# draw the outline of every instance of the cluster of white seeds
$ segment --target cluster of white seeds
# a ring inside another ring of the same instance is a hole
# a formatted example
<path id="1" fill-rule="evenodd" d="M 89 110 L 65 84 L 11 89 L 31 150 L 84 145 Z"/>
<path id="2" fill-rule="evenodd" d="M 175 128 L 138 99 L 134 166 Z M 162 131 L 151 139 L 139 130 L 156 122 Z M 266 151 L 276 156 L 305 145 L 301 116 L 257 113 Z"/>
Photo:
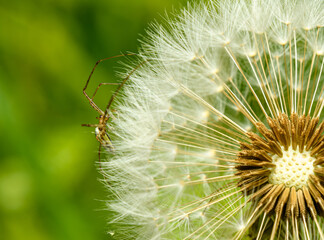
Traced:
<path id="1" fill-rule="evenodd" d="M 272 171 L 269 177 L 269 182 L 273 184 L 283 184 L 287 187 L 295 187 L 297 190 L 307 185 L 308 178 L 310 174 L 314 174 L 313 169 L 314 169 L 313 165 L 315 158 L 310 155 L 310 151 L 306 151 L 304 150 L 301 154 L 297 147 L 296 151 L 290 146 L 286 152 L 283 148 L 283 156 L 281 157 L 275 154 L 272 158 L 272 161 L 276 166 Z"/>

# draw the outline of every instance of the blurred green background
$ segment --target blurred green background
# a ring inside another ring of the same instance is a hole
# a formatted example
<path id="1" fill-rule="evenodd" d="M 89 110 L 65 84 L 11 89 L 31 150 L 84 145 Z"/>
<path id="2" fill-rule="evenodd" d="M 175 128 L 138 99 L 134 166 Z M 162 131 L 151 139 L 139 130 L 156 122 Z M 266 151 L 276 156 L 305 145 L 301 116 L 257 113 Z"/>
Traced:
<path id="1" fill-rule="evenodd" d="M 0 2 L 0 171 L 0 239 L 50 240 L 57 239 L 114 239 L 106 233 L 114 230 L 107 225 L 110 216 L 104 210 L 103 200 L 107 198 L 105 190 L 98 180 L 99 176 L 96 167 L 98 144 L 91 128 L 81 127 L 81 123 L 96 123 L 97 112 L 92 109 L 82 93 L 82 89 L 93 66 L 97 60 L 129 51 L 136 52 L 140 35 L 145 33 L 145 28 L 155 19 L 162 20 L 165 11 L 169 12 L 185 4 L 185 0 L 47 0 L 19 1 L 13 0 Z M 94 76 L 90 92 L 101 82 L 113 82 L 118 81 L 114 73 L 117 69 L 117 60 L 111 60 L 100 65 Z M 103 109 L 113 89 L 105 88 L 98 95 L 98 101 Z"/>

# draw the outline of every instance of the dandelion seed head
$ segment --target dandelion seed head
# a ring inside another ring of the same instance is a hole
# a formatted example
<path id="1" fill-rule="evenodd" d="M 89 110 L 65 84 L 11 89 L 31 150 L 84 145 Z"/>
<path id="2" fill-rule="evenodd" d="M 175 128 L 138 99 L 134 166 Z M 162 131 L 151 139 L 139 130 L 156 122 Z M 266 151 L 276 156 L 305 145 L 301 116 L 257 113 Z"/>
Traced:
<path id="1" fill-rule="evenodd" d="M 324 212 L 324 133 L 323 112 L 324 105 L 323 14 L 323 1 L 319 0 L 213 1 L 189 5 L 175 17 L 167 17 L 165 25 L 153 24 L 142 44 L 136 61 L 130 65 L 124 76 L 130 78 L 114 105 L 119 116 L 112 119 L 112 141 L 116 150 L 112 157 L 101 164 L 109 183 L 107 187 L 116 198 L 107 202 L 108 208 L 116 214 L 114 221 L 124 227 L 114 232 L 118 239 L 303 239 L 324 239 L 322 227 Z M 135 72 L 133 67 L 145 61 Z"/>

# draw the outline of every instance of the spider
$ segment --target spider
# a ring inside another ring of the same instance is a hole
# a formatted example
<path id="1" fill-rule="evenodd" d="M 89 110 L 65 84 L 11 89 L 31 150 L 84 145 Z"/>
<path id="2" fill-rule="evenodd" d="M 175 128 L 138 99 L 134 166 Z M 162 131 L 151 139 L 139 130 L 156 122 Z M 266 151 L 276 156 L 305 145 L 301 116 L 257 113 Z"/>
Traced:
<path id="1" fill-rule="evenodd" d="M 131 53 L 129 54 L 123 54 L 115 56 L 102 59 L 96 62 L 89 76 L 83 89 L 83 93 L 88 100 L 90 104 L 99 114 L 97 118 L 99 122 L 96 124 L 82 124 L 81 126 L 91 127 L 95 127 L 95 132 L 96 138 L 99 143 L 99 163 L 100 161 L 100 155 L 102 146 L 110 152 L 114 152 L 114 148 L 110 137 L 107 132 L 108 130 L 107 122 L 108 122 L 111 116 L 111 111 L 109 110 L 115 98 L 124 85 L 133 73 L 146 62 L 149 60 L 144 61 L 139 64 L 134 68 L 132 70 L 127 76 L 121 83 L 101 83 L 99 84 L 91 97 L 87 94 L 86 90 L 93 74 L 98 64 L 104 61 L 115 58 L 126 56 L 132 56 L 137 54 Z M 98 107 L 96 103 L 93 100 L 98 90 L 102 85 L 119 85 L 115 91 L 112 95 L 104 111 Z"/>

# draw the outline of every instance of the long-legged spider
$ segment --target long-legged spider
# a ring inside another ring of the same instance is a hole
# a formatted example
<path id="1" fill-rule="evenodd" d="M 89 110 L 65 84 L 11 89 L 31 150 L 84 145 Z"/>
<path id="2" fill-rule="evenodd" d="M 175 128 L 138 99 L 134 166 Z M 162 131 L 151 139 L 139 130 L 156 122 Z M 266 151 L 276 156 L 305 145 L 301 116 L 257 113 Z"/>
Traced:
<path id="1" fill-rule="evenodd" d="M 143 61 L 130 71 L 130 73 L 125 77 L 121 83 L 100 83 L 95 90 L 91 98 L 87 93 L 86 90 L 89 84 L 91 78 L 98 64 L 104 61 L 115 58 L 126 56 L 132 56 L 137 54 L 123 54 L 119 55 L 102 59 L 96 62 L 89 76 L 83 89 L 83 93 L 88 100 L 90 104 L 100 115 L 96 118 L 100 121 L 96 124 L 82 124 L 82 126 L 95 127 L 95 134 L 97 139 L 99 143 L 99 163 L 100 161 L 100 155 L 102 146 L 107 150 L 114 153 L 114 148 L 110 137 L 108 133 L 107 134 L 108 128 L 107 123 L 111 117 L 111 113 L 110 108 L 114 100 L 118 93 L 122 88 L 127 81 L 134 72 L 145 63 L 149 60 Z M 119 85 L 115 91 L 110 98 L 106 107 L 104 111 L 98 107 L 98 106 L 93 100 L 99 89 L 102 85 Z"/>

